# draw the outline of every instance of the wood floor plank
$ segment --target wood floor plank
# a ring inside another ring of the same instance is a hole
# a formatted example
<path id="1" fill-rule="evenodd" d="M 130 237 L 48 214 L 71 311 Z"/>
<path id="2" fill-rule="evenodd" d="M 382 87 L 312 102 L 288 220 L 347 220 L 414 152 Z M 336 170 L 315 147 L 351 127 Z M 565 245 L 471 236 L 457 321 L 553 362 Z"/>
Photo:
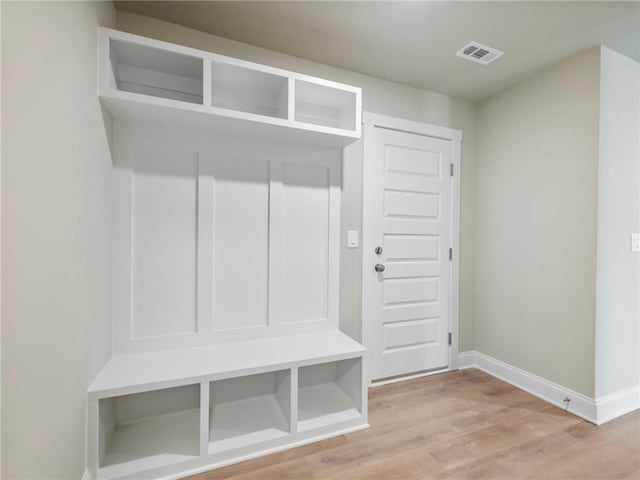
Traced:
<path id="1" fill-rule="evenodd" d="M 468 463 L 457 468 L 451 469 L 424 478 L 436 480 L 514 480 L 513 472 L 509 469 L 492 460 L 484 459 L 486 460 Z"/>
<path id="2" fill-rule="evenodd" d="M 640 455 L 636 452 L 618 447 L 607 447 L 597 450 L 589 449 L 567 455 L 556 461 L 550 461 L 540 467 L 540 477 L 531 476 L 527 478 L 563 479 L 589 479 L 608 480 L 624 478 L 630 472 L 640 470 Z"/>
<path id="3" fill-rule="evenodd" d="M 329 451 L 334 448 L 341 448 L 348 444 L 348 439 L 344 436 L 339 436 L 326 440 L 310 444 L 293 449 L 287 450 L 241 463 L 232 465 L 189 477 L 189 480 L 222 480 L 244 475 L 250 472 L 257 471 L 276 465 L 286 464 L 317 452 L 324 452 Z"/>
<path id="4" fill-rule="evenodd" d="M 341 468 L 321 469 L 313 468 L 318 464 L 312 465 L 315 480 L 329 480 L 333 479 L 350 480 L 366 479 L 371 480 L 400 480 L 426 478 L 442 470 L 439 464 L 427 453 L 413 449 L 406 451 L 395 451 L 394 454 L 374 457 L 369 457 L 369 461 L 359 462 L 341 466 Z"/>
<path id="5" fill-rule="evenodd" d="M 369 392 L 370 429 L 316 443 L 194 476 L 189 480 L 276 480 L 483 480 L 577 480 L 588 479 L 611 480 L 640 480 L 640 410 L 598 427 L 570 414 L 508 384 L 475 369 L 436 375 L 372 388 Z"/>

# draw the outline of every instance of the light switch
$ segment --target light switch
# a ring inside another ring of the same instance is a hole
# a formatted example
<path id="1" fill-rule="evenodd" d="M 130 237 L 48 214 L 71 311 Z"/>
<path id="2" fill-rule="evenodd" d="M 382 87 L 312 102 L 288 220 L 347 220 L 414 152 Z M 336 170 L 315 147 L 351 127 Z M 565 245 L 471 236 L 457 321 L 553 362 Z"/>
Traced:
<path id="1" fill-rule="evenodd" d="M 631 251 L 634 252 L 640 252 L 640 234 L 636 233 L 631 235 Z"/>
<path id="2" fill-rule="evenodd" d="M 358 248 L 358 231 L 353 230 L 349 230 L 351 231 L 348 231 L 348 248 Z"/>

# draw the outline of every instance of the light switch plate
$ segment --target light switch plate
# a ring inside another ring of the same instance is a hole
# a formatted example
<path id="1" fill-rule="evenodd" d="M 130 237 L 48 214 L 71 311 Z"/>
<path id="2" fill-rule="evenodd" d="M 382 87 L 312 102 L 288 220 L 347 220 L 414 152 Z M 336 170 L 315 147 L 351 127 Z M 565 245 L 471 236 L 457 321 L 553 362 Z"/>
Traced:
<path id="1" fill-rule="evenodd" d="M 640 233 L 636 233 L 631 235 L 631 251 L 634 252 L 640 252 Z"/>
<path id="2" fill-rule="evenodd" d="M 349 230 L 348 233 L 348 248 L 358 248 L 358 233 L 360 232 L 353 230 Z"/>

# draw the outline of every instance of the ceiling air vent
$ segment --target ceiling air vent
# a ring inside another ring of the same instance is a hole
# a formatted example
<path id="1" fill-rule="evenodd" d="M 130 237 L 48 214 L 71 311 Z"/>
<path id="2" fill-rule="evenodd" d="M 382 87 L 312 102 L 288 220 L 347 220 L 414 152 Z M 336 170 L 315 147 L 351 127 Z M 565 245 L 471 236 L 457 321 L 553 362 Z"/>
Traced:
<path id="1" fill-rule="evenodd" d="M 457 56 L 462 57 L 483 65 L 487 65 L 504 54 L 504 52 L 477 42 L 471 42 L 456 53 Z"/>

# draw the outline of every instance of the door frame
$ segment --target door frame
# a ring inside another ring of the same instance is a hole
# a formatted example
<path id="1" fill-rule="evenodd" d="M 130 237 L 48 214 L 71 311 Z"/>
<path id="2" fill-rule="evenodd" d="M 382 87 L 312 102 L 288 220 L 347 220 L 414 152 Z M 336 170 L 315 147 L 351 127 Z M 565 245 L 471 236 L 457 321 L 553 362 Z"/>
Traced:
<path id="1" fill-rule="evenodd" d="M 453 129 L 369 112 L 363 112 L 363 204 L 362 245 L 362 341 L 367 350 L 367 357 L 371 358 L 373 343 L 377 337 L 373 331 L 374 325 L 367 321 L 373 304 L 374 284 L 375 279 L 371 274 L 372 263 L 369 258 L 373 253 L 375 247 L 374 236 L 375 215 L 380 213 L 373 211 L 371 197 L 379 192 L 371 191 L 372 180 L 377 172 L 367 160 L 372 154 L 372 142 L 367 140 L 372 138 L 376 127 L 451 141 L 452 148 L 451 157 L 454 174 L 451 178 L 451 246 L 453 250 L 453 257 L 450 266 L 451 271 L 450 280 L 450 331 L 452 335 L 452 343 L 449 349 L 449 364 L 446 368 L 384 380 L 373 385 L 378 385 L 430 375 L 458 369 L 459 333 L 459 279 L 460 257 L 460 195 L 462 130 Z M 366 368 L 365 380 L 368 385 L 372 384 L 372 372 Z M 365 363 L 371 366 L 371 359 Z"/>

